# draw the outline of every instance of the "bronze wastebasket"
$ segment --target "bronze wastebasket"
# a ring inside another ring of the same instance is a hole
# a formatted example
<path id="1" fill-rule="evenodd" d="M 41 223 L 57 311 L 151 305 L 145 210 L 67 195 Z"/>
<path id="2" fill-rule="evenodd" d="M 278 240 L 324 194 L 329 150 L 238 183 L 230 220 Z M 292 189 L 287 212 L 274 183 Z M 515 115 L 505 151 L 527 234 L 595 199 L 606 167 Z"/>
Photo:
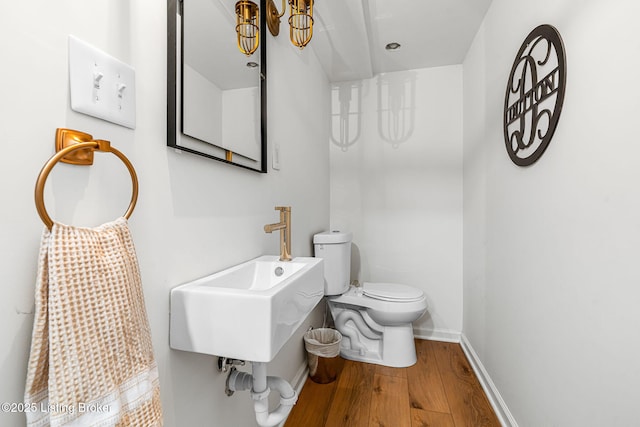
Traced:
<path id="1" fill-rule="evenodd" d="M 341 359 L 339 355 L 342 336 L 337 330 L 328 328 L 320 328 L 307 331 L 304 336 L 305 348 L 307 352 L 309 371 L 309 375 L 312 381 L 322 384 L 330 383 L 336 380 L 341 363 Z"/>

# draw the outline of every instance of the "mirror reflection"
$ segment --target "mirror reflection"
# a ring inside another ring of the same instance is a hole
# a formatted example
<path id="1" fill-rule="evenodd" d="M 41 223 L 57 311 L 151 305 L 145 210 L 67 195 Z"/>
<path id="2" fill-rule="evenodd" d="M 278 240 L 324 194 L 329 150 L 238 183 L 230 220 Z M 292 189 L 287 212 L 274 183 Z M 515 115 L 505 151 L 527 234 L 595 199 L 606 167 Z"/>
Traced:
<path id="1" fill-rule="evenodd" d="M 240 52 L 236 28 L 236 13 L 234 1 L 224 0 L 182 0 L 176 11 L 175 52 L 176 64 L 174 85 L 176 112 L 175 138 L 172 145 L 171 128 L 168 145 L 261 172 L 266 172 L 265 136 L 263 130 L 265 95 L 265 57 L 264 34 L 259 34 L 261 39 L 255 52 L 246 55 Z M 175 116 L 170 114 L 169 121 Z M 259 10 L 264 10 L 262 3 Z"/>

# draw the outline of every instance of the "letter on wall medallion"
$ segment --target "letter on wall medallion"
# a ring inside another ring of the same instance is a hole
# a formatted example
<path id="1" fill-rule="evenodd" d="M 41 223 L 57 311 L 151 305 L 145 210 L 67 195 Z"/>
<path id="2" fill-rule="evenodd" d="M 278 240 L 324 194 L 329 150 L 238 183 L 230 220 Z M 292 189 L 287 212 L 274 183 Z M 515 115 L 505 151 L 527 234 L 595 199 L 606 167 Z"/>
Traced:
<path id="1" fill-rule="evenodd" d="M 552 25 L 540 25 L 533 30 L 524 41 L 516 57 L 510 74 L 505 97 L 504 110 L 504 134 L 506 149 L 511 159 L 517 166 L 530 166 L 540 158 L 549 144 L 557 125 L 563 105 L 566 83 L 566 60 L 564 47 L 560 34 Z"/>

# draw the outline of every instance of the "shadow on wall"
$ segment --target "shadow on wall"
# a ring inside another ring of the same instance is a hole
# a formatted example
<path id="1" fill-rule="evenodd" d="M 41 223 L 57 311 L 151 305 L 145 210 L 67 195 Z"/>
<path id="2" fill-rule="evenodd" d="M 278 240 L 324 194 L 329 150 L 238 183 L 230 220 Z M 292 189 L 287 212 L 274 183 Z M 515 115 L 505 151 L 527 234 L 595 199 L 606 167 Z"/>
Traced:
<path id="1" fill-rule="evenodd" d="M 377 128 L 380 138 L 396 149 L 410 138 L 414 132 L 415 122 L 416 72 L 395 72 L 379 75 L 376 79 L 377 86 L 376 113 Z M 363 80 L 337 83 L 332 86 L 331 141 L 344 152 L 357 143 L 361 137 L 363 125 Z"/>
<path id="2" fill-rule="evenodd" d="M 414 132 L 415 122 L 415 108 L 416 72 L 396 72 L 379 75 L 377 79 L 377 112 L 378 132 L 380 137 L 386 142 L 391 144 L 394 149 L 399 148 L 400 144 L 407 141 Z"/>
<path id="3" fill-rule="evenodd" d="M 12 375 L 3 376 L 3 383 L 7 391 L 11 389 L 11 393 L 3 396 L 6 402 L 21 402 L 23 401 L 30 348 L 32 331 L 34 321 L 35 305 L 28 313 L 15 307 L 15 313 L 19 316 L 17 321 L 20 326 L 16 325 L 15 334 L 12 342 L 4 342 L 3 345 L 7 352 L 3 352 L 3 359 L 0 368 L 0 372 L 7 373 L 12 373 Z M 24 425 L 25 419 L 25 414 L 20 412 L 6 411 L 0 412 L 0 425 Z"/>
<path id="4" fill-rule="evenodd" d="M 332 88 L 331 135 L 331 141 L 336 145 L 340 147 L 343 152 L 348 151 L 349 146 L 354 145 L 360 137 L 362 126 L 362 81 L 344 82 L 334 84 Z"/>
<path id="5" fill-rule="evenodd" d="M 360 281 L 361 267 L 361 254 L 359 248 L 356 244 L 352 243 L 351 246 L 351 268 L 350 275 L 351 281 L 356 280 Z"/>

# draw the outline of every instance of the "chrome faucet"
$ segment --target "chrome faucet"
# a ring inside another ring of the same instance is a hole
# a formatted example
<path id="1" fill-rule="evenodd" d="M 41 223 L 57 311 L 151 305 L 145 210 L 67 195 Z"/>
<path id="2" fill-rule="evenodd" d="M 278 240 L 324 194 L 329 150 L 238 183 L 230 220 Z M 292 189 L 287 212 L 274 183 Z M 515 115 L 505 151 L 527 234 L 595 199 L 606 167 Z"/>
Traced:
<path id="1" fill-rule="evenodd" d="M 292 261 L 290 244 L 291 234 L 291 206 L 276 206 L 275 209 L 280 211 L 280 223 L 268 224 L 264 226 L 264 231 L 267 233 L 272 233 L 273 231 L 280 230 L 280 261 Z"/>

